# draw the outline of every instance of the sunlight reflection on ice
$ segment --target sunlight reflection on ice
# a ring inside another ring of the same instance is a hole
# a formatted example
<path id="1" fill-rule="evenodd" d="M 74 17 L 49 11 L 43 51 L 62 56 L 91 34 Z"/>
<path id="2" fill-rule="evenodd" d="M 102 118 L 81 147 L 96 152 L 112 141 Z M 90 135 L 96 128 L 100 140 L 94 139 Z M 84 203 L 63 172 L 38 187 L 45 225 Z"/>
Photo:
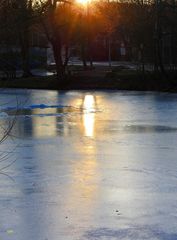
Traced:
<path id="1" fill-rule="evenodd" d="M 84 109 L 83 122 L 85 133 L 86 136 L 89 137 L 93 137 L 94 135 L 95 116 L 95 113 L 93 111 L 95 108 L 95 100 L 93 96 L 94 95 L 86 95 L 84 99 L 83 105 Z"/>

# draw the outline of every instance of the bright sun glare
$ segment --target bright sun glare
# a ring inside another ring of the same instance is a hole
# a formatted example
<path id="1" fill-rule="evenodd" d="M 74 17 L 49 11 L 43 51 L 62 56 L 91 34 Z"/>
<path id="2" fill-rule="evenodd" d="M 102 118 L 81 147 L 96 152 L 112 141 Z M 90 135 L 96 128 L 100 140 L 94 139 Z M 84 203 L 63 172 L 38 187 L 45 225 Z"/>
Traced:
<path id="1" fill-rule="evenodd" d="M 87 5 L 89 2 L 89 0 L 76 0 L 77 2 L 78 3 L 83 5 Z"/>

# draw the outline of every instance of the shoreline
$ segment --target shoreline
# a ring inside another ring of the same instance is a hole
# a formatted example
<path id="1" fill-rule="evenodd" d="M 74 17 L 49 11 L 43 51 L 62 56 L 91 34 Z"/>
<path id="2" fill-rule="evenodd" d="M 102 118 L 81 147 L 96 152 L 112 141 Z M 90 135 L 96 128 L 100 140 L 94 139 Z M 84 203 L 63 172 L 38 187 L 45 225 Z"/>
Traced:
<path id="1" fill-rule="evenodd" d="M 159 76 L 155 76 L 151 74 L 142 76 L 141 74 L 133 74 L 119 74 L 115 75 L 107 74 L 107 76 L 93 76 L 95 75 L 89 76 L 85 75 L 81 76 L 77 75 L 69 76 L 64 83 L 60 83 L 56 77 L 57 76 L 34 76 L 27 78 L 20 78 L 9 80 L 0 80 L 0 88 L 11 88 L 32 89 L 55 90 L 117 90 L 140 91 L 147 91 L 168 92 L 172 92 L 177 93 L 177 79 L 173 80 L 174 81 L 169 80 L 165 80 Z"/>

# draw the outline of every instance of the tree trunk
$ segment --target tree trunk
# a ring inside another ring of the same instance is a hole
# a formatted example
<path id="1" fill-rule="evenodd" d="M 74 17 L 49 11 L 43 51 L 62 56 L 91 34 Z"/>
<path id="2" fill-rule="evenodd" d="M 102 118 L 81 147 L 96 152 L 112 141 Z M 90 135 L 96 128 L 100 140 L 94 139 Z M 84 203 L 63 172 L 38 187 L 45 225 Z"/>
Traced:
<path id="1" fill-rule="evenodd" d="M 29 30 L 27 29 L 22 29 L 20 33 L 20 47 L 21 49 L 22 63 L 23 77 L 30 77 L 32 75 L 30 67 L 30 56 L 29 49 L 30 51 L 29 46 Z"/>
<path id="2" fill-rule="evenodd" d="M 51 41 L 51 42 L 53 50 L 54 56 L 56 67 L 57 76 L 59 80 L 59 82 L 63 82 L 64 81 L 65 73 L 65 65 L 63 64 L 62 55 L 62 47 L 61 42 L 59 38 L 57 38 Z"/>
<path id="3" fill-rule="evenodd" d="M 159 38 L 157 41 L 157 52 L 158 60 L 158 64 L 160 68 L 161 73 L 166 77 L 167 77 L 167 74 L 163 64 L 162 55 L 162 40 Z"/>
<path id="4" fill-rule="evenodd" d="M 84 41 L 81 45 L 81 54 L 83 65 L 86 69 L 87 66 L 86 57 L 86 48 L 85 43 Z"/>

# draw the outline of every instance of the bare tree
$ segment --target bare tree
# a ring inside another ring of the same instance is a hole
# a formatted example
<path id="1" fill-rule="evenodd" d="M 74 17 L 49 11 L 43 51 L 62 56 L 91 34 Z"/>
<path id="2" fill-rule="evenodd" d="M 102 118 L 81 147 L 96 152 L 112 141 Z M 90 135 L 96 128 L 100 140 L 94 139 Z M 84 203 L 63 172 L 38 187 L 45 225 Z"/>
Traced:
<path id="1" fill-rule="evenodd" d="M 52 47 L 55 61 L 56 65 L 57 76 L 60 82 L 62 82 L 65 78 L 65 72 L 66 68 L 69 58 L 69 48 L 71 40 L 73 27 L 72 24 L 74 20 L 74 16 L 72 11 L 71 13 L 71 4 L 69 1 L 65 0 L 52 0 L 54 1 L 48 0 L 44 1 L 40 0 L 42 1 L 36 1 L 35 8 L 37 14 L 39 18 L 40 23 L 42 24 L 43 28 L 48 40 Z"/>

